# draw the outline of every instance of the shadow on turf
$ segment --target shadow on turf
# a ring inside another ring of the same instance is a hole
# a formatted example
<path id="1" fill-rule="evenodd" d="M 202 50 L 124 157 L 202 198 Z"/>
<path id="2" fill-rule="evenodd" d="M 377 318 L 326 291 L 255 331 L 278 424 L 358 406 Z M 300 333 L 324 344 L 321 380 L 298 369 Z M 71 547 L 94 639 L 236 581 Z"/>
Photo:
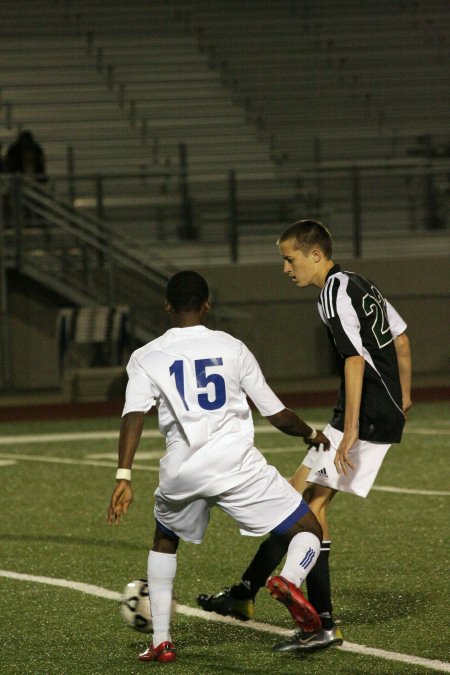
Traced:
<path id="1" fill-rule="evenodd" d="M 32 542 L 62 544 L 66 545 L 71 544 L 91 546 L 98 546 L 115 549 L 123 549 L 141 551 L 148 551 L 151 544 L 150 539 L 148 543 L 138 544 L 128 541 L 116 541 L 91 538 L 73 537 L 69 535 L 20 535 L 6 534 L 0 536 L 0 541 Z"/>
<path id="2" fill-rule="evenodd" d="M 261 665 L 255 665 L 253 652 L 247 649 L 248 641 L 245 633 L 239 628 L 206 622 L 202 624 L 186 619 L 178 627 L 175 620 L 172 625 L 172 636 L 178 656 L 177 663 L 180 667 L 184 667 L 186 673 L 196 673 L 196 675 L 210 675 L 214 673 L 222 675 L 226 673 L 245 673 L 249 675 L 261 675 Z M 146 649 L 152 640 L 152 635 L 145 636 L 136 634 L 136 639 L 127 642 L 126 646 L 130 653 L 135 656 Z M 272 643 L 277 641 L 275 636 L 270 642 L 270 636 L 262 633 L 251 636 L 253 642 L 257 642 L 267 653 L 268 658 L 273 656 L 271 649 Z M 231 646 L 231 664 L 225 663 Z M 239 662 L 239 670 L 236 669 L 236 658 Z"/>
<path id="3" fill-rule="evenodd" d="M 346 589 L 344 594 L 347 606 L 350 602 L 354 607 L 345 610 L 341 613 L 339 613 L 339 617 L 343 624 L 375 624 L 397 618 L 409 616 L 416 613 L 423 604 L 424 598 L 419 599 L 416 594 L 409 593 L 378 591 L 366 591 Z"/>

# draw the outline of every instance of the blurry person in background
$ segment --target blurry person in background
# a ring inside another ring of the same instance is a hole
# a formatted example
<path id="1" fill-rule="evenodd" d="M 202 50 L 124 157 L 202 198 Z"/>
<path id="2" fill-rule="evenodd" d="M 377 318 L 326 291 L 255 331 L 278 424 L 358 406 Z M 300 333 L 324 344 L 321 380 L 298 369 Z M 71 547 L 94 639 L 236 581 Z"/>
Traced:
<path id="1" fill-rule="evenodd" d="M 6 172 L 13 174 L 19 173 L 29 175 L 41 181 L 46 180 L 45 176 L 46 172 L 46 164 L 44 152 L 40 145 L 36 141 L 30 131 L 23 131 L 18 136 L 15 142 L 11 144 L 7 153 L 5 162 Z"/>

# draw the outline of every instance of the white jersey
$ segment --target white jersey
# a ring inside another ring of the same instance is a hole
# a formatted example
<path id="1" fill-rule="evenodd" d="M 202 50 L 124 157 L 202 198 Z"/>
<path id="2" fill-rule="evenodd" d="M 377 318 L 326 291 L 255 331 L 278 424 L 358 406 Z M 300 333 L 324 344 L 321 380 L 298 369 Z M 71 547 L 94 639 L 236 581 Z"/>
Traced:
<path id="1" fill-rule="evenodd" d="M 160 463 L 160 492 L 170 499 L 181 500 L 196 496 L 214 496 L 242 483 L 247 475 L 255 473 L 255 464 L 266 464 L 263 456 L 254 447 L 254 426 L 246 395 L 250 398 L 263 416 L 269 416 L 281 411 L 285 407 L 267 384 L 255 357 L 242 342 L 224 332 L 211 330 L 201 325 L 173 329 L 133 353 L 127 366 L 128 382 L 123 415 L 133 411 L 147 412 L 154 406 L 158 408 L 159 428 L 166 439 L 166 453 Z"/>

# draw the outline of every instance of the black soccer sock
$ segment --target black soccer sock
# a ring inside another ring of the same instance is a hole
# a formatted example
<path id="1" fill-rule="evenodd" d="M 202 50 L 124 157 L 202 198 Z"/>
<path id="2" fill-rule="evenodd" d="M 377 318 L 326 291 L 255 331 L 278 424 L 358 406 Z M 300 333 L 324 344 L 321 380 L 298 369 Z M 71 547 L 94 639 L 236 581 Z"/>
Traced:
<path id="1" fill-rule="evenodd" d="M 329 560 L 331 541 L 323 541 L 321 545 L 321 551 L 317 562 L 308 575 L 306 581 L 309 602 L 311 603 L 318 613 L 321 619 L 323 628 L 327 630 L 331 629 L 334 625 L 332 614 L 331 592 L 329 568 Z"/>
<path id="2" fill-rule="evenodd" d="M 242 576 L 242 581 L 231 588 L 231 595 L 237 599 L 245 599 L 249 598 L 254 599 L 259 589 L 265 585 L 267 579 L 282 560 L 286 553 L 289 545 L 289 539 L 272 534 L 263 541 L 249 566 Z"/>

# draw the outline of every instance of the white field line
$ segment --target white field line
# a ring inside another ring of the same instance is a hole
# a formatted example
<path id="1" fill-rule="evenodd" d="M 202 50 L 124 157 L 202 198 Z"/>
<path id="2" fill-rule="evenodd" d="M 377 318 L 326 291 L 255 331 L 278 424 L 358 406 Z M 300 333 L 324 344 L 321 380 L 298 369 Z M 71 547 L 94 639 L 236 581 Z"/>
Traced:
<path id="1" fill-rule="evenodd" d="M 117 468 L 117 461 L 112 462 L 105 461 L 64 458 L 45 456 L 26 455 L 11 453 L 0 453 L 0 459 L 12 459 L 18 461 L 27 461 L 44 462 L 57 464 L 74 465 L 103 466 L 101 467 Z M 159 472 L 159 466 L 154 466 L 134 464 L 132 469 L 154 472 Z"/>
<path id="2" fill-rule="evenodd" d="M 99 440 L 118 440 L 119 436 L 119 431 L 107 431 L 72 432 L 43 434 L 29 434 L 0 436 L 0 445 L 6 445 L 46 443 Z M 418 427 L 407 427 L 404 433 L 408 434 L 431 435 L 450 435 L 450 429 L 433 429 Z M 255 426 L 255 434 L 280 433 L 271 426 Z M 142 438 L 162 438 L 161 434 L 157 429 L 143 430 Z M 314 428 L 322 428 L 326 425 L 322 422 L 312 421 L 307 423 Z"/>
<path id="3" fill-rule="evenodd" d="M 81 459 L 62 458 L 45 456 L 27 455 L 12 453 L 0 453 L 0 467 L 3 466 L 15 464 L 19 461 L 28 461 L 70 465 L 79 465 L 96 466 L 112 468 L 117 468 L 117 461 L 104 461 L 92 459 L 85 460 Z M 380 486 L 374 485 L 371 489 L 385 492 L 409 494 L 429 496 L 450 496 L 450 491 L 437 491 L 400 488 L 393 486 Z M 159 466 L 155 465 L 142 465 L 137 463 L 133 465 L 133 470 L 138 470 L 159 473 Z"/>
<path id="4" fill-rule="evenodd" d="M 58 434 L 25 435 L 15 436 L 0 436 L 0 445 L 7 445 L 63 442 L 97 440 L 118 440 L 118 431 L 99 431 L 97 432 L 74 432 Z M 19 455 L 15 453 L 0 453 L 0 467 L 16 463 L 18 461 L 32 461 L 71 465 L 88 465 L 93 466 L 116 467 L 116 453 L 97 453 L 90 455 L 88 459 L 77 459 L 30 455 Z M 422 490 L 375 485 L 372 489 L 376 491 L 431 496 L 450 496 L 450 491 Z M 266 454 L 301 453 L 302 449 L 287 446 L 260 449 Z M 143 451 L 139 456 L 140 460 L 157 459 L 163 455 L 156 451 L 149 452 Z M 158 473 L 159 467 L 139 464 L 134 464 L 133 469 Z M 162 439 L 159 430 L 144 430 L 142 437 Z M 272 426 L 256 426 L 255 433 L 277 433 Z M 409 433 L 433 433 L 433 431 L 419 428 L 414 430 L 410 428 Z M 434 433 L 449 434 L 448 430 L 434 430 Z M 313 427 L 322 425 L 317 422 L 309 422 Z M 101 461 L 102 457 L 105 460 L 111 461 Z"/>
<path id="5" fill-rule="evenodd" d="M 80 466 L 80 465 L 113 468 L 117 467 L 117 452 L 105 453 L 97 453 L 90 455 L 88 459 L 81 459 L 53 457 L 44 455 L 34 455 L 0 452 L 0 467 L 5 466 L 13 465 L 20 461 L 42 462 L 47 463 Z M 450 496 L 450 491 L 426 490 L 406 488 L 402 488 L 394 486 L 388 486 L 374 485 L 371 490 L 392 493 L 431 496 Z M 282 447 L 277 448 L 262 449 L 263 453 L 267 454 L 298 453 L 302 451 L 297 448 Z M 138 455 L 140 460 L 158 460 L 164 453 L 156 451 L 143 451 Z M 147 471 L 156 473 L 159 472 L 159 466 L 135 463 L 133 466 L 133 470 Z"/>
<path id="6" fill-rule="evenodd" d="M 28 434 L 0 436 L 0 445 L 32 444 L 39 443 L 47 443 L 96 440 L 118 440 L 119 436 L 119 431 L 105 431 L 70 432 L 41 434 Z M 142 433 L 142 438 L 163 438 L 159 430 L 155 429 L 144 430 Z M 254 430 L 258 433 L 280 433 L 271 426 L 259 426 Z M 319 427 L 324 426 L 322 422 L 310 422 L 310 426 Z"/>
<path id="7" fill-rule="evenodd" d="M 390 661 L 395 661 L 419 666 L 440 672 L 450 672 L 450 663 L 438 660 L 433 660 L 400 653 L 373 648 L 345 641 L 342 646 L 336 648 L 340 650 L 365 656 L 370 656 Z M 122 598 L 120 593 L 94 585 L 62 579 L 24 574 L 6 570 L 0 570 L 0 577 L 35 583 L 41 583 L 75 590 L 92 596 L 118 601 Z M 241 628 L 265 632 L 275 635 L 288 636 L 292 635 L 292 630 L 254 621 L 241 622 L 230 617 L 223 617 L 213 613 L 206 613 L 201 610 L 187 606 L 177 604 L 176 611 L 181 614 L 199 619 L 233 625 Z"/>
<path id="8" fill-rule="evenodd" d="M 59 442 L 83 441 L 96 440 L 118 440 L 119 436 L 119 431 L 100 431 L 98 432 L 86 432 L 58 433 L 30 435 L 26 434 L 11 436 L 0 436 L 0 445 L 32 444 L 39 443 L 45 444 Z M 143 431 L 142 437 L 156 437 L 162 435 L 156 430 Z"/>
<path id="9" fill-rule="evenodd" d="M 450 496 L 450 491 L 423 490 L 417 489 L 401 488 L 393 486 L 379 486 L 375 485 L 370 489 L 378 491 L 391 493 L 412 494 L 416 495 L 435 496 Z"/>

